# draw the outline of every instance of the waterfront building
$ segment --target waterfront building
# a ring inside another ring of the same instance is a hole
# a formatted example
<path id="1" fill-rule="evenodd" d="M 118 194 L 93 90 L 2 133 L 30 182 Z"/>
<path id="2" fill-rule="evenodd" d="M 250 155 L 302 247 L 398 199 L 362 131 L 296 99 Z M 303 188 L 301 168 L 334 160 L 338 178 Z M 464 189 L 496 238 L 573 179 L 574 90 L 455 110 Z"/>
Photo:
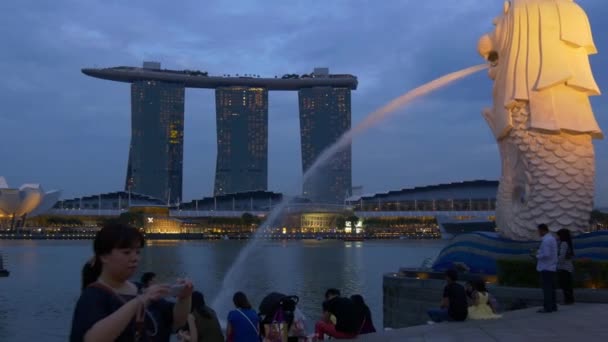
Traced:
<path id="1" fill-rule="evenodd" d="M 207 211 L 221 211 L 225 212 L 230 211 L 251 212 L 267 212 L 280 203 L 283 199 L 283 195 L 280 193 L 265 191 L 251 191 L 245 192 L 226 194 L 200 198 L 181 204 L 178 209 L 184 212 L 192 212 L 196 216 L 196 212 Z"/>
<path id="2" fill-rule="evenodd" d="M 267 191 L 268 177 L 268 92 L 266 88 L 243 87 L 237 86 L 233 87 L 224 87 L 216 89 L 217 154 L 214 195 L 220 195 L 253 191 Z"/>
<path id="3" fill-rule="evenodd" d="M 4 177 L 0 177 L 0 230 L 7 230 L 18 229 L 25 226 L 27 218 L 39 215 L 45 213 L 54 205 L 61 195 L 61 191 L 57 190 L 47 192 L 38 184 L 24 184 L 17 188 L 10 188 Z"/>
<path id="4" fill-rule="evenodd" d="M 331 146 L 345 133 L 351 128 L 351 89 L 346 87 L 330 87 L 326 86 L 305 88 L 299 89 L 300 129 L 303 173 L 307 172 L 324 150 Z M 335 155 L 316 172 L 310 175 L 303 185 L 303 196 L 308 198 L 317 203 L 342 203 L 351 195 L 352 181 L 352 154 L 350 144 Z M 326 69 L 320 68 L 315 70 L 315 77 L 331 77 Z"/>
<path id="5" fill-rule="evenodd" d="M 183 84 L 176 82 L 153 80 L 136 80 L 131 83 L 131 139 L 125 186 L 125 191 L 135 192 L 163 200 L 166 204 L 177 203 L 182 200 L 183 154 L 185 89 Z M 153 70 L 160 70 L 160 63 L 144 63 L 144 69 Z"/>
<path id="6" fill-rule="evenodd" d="M 498 181 L 476 180 L 410 188 L 369 195 L 353 196 L 347 200 L 347 204 L 353 208 L 358 215 L 364 219 L 368 227 L 375 227 L 383 231 L 384 236 L 399 234 L 406 236 L 416 236 L 441 233 L 442 237 L 447 239 L 459 234 L 475 231 L 496 231 L 495 218 L 496 195 L 498 187 Z"/>

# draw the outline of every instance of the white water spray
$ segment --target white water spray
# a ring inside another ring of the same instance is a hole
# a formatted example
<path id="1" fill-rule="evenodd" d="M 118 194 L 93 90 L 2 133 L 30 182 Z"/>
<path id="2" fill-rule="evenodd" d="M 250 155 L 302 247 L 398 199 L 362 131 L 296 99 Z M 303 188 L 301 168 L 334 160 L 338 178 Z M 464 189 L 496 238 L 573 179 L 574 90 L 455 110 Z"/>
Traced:
<path id="1" fill-rule="evenodd" d="M 487 68 L 487 64 L 482 64 L 451 73 L 443 76 L 405 93 L 367 116 L 363 121 L 343 134 L 339 140 L 323 151 L 310 168 L 303 174 L 303 183 L 311 177 L 328 161 L 337 153 L 351 143 L 354 137 L 389 117 L 402 107 L 414 100 L 430 93 L 460 79 Z M 240 290 L 243 285 L 239 278 L 243 268 L 247 265 L 247 260 L 260 242 L 258 235 L 275 222 L 281 215 L 284 209 L 291 203 L 291 199 L 285 199 L 271 211 L 265 221 L 259 226 L 257 231 L 252 237 L 247 245 L 240 253 L 224 277 L 220 291 L 212 303 L 212 307 L 217 311 L 222 312 L 230 307 L 231 299 L 234 292 Z"/>

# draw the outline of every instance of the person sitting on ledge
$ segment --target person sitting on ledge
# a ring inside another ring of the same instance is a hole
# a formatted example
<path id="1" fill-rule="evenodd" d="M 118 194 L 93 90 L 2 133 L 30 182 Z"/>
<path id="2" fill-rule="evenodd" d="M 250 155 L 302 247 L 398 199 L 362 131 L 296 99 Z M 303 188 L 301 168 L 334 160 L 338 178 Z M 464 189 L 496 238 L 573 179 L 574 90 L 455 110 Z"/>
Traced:
<path id="1" fill-rule="evenodd" d="M 438 323 L 444 321 L 462 321 L 466 320 L 468 312 L 467 298 L 465 290 L 463 286 L 457 283 L 458 278 L 458 274 L 455 270 L 449 269 L 445 274 L 447 283 L 443 292 L 443 297 L 439 309 L 431 309 L 427 312 L 432 322 Z"/>
<path id="2" fill-rule="evenodd" d="M 361 295 L 357 294 L 350 297 L 353 302 L 363 314 L 363 322 L 360 329 L 359 333 L 360 335 L 364 334 L 375 333 L 376 329 L 374 326 L 371 314 L 371 311 Z"/>
<path id="3" fill-rule="evenodd" d="M 495 313 L 490 303 L 490 295 L 486 288 L 485 282 L 482 278 L 477 278 L 473 283 L 473 291 L 472 295 L 473 301 L 472 305 L 469 305 L 468 310 L 468 318 L 476 320 L 487 319 L 492 319 L 501 318 L 502 316 Z"/>
<path id="4" fill-rule="evenodd" d="M 325 295 L 325 301 L 328 301 L 334 298 L 342 296 L 341 295 L 341 293 L 339 289 L 334 288 L 330 288 L 326 290 Z M 329 320 L 334 326 L 336 323 L 336 317 L 332 314 L 330 312 L 329 316 Z"/>
<path id="5" fill-rule="evenodd" d="M 323 340 L 325 335 L 335 339 L 351 339 L 357 337 L 362 326 L 364 313 L 359 308 L 350 298 L 335 296 L 323 302 L 323 319 L 316 323 L 315 328 L 315 335 L 318 340 Z M 335 317 L 335 324 L 332 320 L 332 316 Z"/>

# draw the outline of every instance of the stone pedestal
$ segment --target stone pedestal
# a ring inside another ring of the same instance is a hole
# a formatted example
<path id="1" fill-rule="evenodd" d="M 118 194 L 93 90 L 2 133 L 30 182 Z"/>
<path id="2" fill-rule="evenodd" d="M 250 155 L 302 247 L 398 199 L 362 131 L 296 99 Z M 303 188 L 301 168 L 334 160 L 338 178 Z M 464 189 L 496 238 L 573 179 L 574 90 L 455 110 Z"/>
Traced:
<path id="1" fill-rule="evenodd" d="M 419 279 L 406 277 L 399 273 L 392 273 L 384 275 L 383 284 L 383 303 L 384 327 L 389 327 L 395 329 L 424 324 L 429 320 L 426 313 L 428 309 L 437 307 L 441 300 L 445 283 L 444 279 Z M 502 310 L 506 311 L 542 305 L 542 290 L 532 288 L 522 288 L 488 285 L 488 291 L 497 299 Z M 578 303 L 601 303 L 608 304 L 608 290 L 575 289 L 575 298 Z M 558 301 L 562 301 L 562 292 L 558 290 Z"/>

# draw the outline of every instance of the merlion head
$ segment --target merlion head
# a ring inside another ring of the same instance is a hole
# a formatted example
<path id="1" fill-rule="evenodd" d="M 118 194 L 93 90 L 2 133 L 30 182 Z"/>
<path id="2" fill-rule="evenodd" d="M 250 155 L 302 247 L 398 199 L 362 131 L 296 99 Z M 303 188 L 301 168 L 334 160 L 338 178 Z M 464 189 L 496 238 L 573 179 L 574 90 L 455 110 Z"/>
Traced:
<path id="1" fill-rule="evenodd" d="M 494 82 L 494 107 L 492 111 L 495 121 L 492 128 L 498 139 L 508 133 L 510 123 L 508 110 L 518 101 L 527 101 L 533 114 L 536 108 L 541 108 L 546 113 L 548 108 L 553 112 L 532 117 L 530 127 L 551 131 L 565 130 L 588 133 L 599 136 L 601 132 L 595 121 L 587 96 L 599 95 L 600 91 L 594 79 L 589 62 L 589 55 L 597 53 L 593 40 L 590 25 L 586 14 L 582 8 L 572 0 L 513 0 L 504 2 L 503 14 L 494 19 L 494 31 L 481 37 L 478 44 L 478 52 L 490 63 L 489 76 Z M 550 108 L 545 105 L 556 98 L 561 102 Z M 586 98 L 586 102 L 581 106 L 581 97 Z"/>

